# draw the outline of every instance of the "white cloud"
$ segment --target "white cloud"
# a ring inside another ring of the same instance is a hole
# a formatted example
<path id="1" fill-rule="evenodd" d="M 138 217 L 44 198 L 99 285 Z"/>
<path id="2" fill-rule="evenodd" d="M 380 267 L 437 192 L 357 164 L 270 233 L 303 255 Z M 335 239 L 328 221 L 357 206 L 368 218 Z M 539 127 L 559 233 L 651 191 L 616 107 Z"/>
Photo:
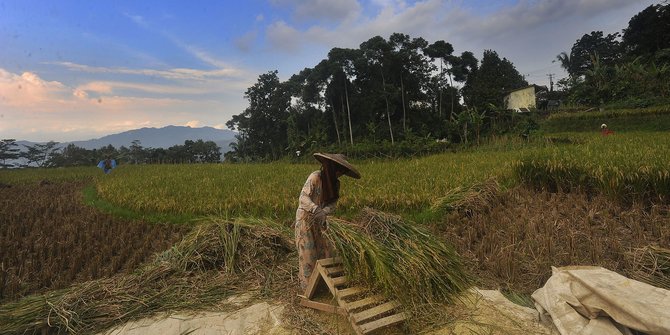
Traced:
<path id="1" fill-rule="evenodd" d="M 234 43 L 238 49 L 244 52 L 247 52 L 251 50 L 254 43 L 257 37 L 258 33 L 256 30 L 252 30 L 239 37 L 235 39 Z"/>
<path id="2" fill-rule="evenodd" d="M 202 123 L 200 121 L 196 120 L 191 120 L 184 124 L 184 126 L 192 127 L 193 128 L 202 127 Z"/>
<path id="3" fill-rule="evenodd" d="M 266 35 L 271 44 L 272 47 L 284 51 L 295 51 L 301 44 L 301 39 L 303 34 L 283 21 L 277 21 L 269 26 L 266 31 Z"/>
<path id="4" fill-rule="evenodd" d="M 191 124 L 192 126 L 219 125 L 244 108 L 242 99 L 234 100 L 225 99 L 222 94 L 221 100 L 199 97 L 192 99 L 180 99 L 169 96 L 178 93 L 182 94 L 197 93 L 195 89 L 156 85 L 148 85 L 124 82 L 109 82 L 95 81 L 73 88 L 56 81 L 45 80 L 33 72 L 25 72 L 19 75 L 0 68 L 0 110 L 2 110 L 2 122 L 0 122 L 0 133 L 4 137 L 37 141 L 55 140 L 60 141 L 86 139 L 145 126 L 152 126 L 156 127 L 179 124 Z M 120 89 L 127 89 L 160 93 L 158 97 L 126 96 L 116 93 Z"/>
<path id="5" fill-rule="evenodd" d="M 361 10 L 361 6 L 357 0 L 340 0 L 336 1 L 330 0 L 271 0 L 272 4 L 291 7 L 294 9 L 294 17 L 300 21 L 316 20 L 337 21 L 357 16 Z"/>
<path id="6" fill-rule="evenodd" d="M 429 41 L 444 40 L 453 44 L 457 52 L 472 51 L 479 58 L 483 49 L 492 49 L 512 61 L 523 74 L 532 73 L 541 69 L 548 69 L 532 80 L 547 80 L 546 73 L 561 71 L 559 65 L 550 63 L 559 52 L 569 49 L 578 37 L 595 30 L 602 30 L 608 33 L 616 32 L 626 27 L 630 17 L 650 4 L 654 0 L 520 0 L 511 5 L 499 4 L 484 12 L 471 8 L 469 2 L 453 0 L 425 0 L 411 3 L 397 0 L 373 0 L 376 10 L 372 16 L 359 16 L 354 20 L 348 19 L 335 25 L 317 24 L 306 27 L 283 21 L 274 22 L 267 29 L 266 38 L 277 51 L 292 51 L 322 48 L 324 58 L 328 49 L 334 47 L 345 47 L 356 48 L 363 42 L 376 35 L 387 38 L 394 32 L 406 33 L 413 37 L 422 37 Z M 314 66 L 318 60 L 313 61 L 305 66 Z"/>
<path id="7" fill-rule="evenodd" d="M 166 70 L 142 69 L 134 69 L 119 67 L 101 67 L 78 64 L 70 62 L 50 62 L 46 64 L 60 65 L 71 70 L 92 73 L 110 73 L 149 76 L 154 76 L 167 79 L 182 80 L 204 80 L 210 78 L 243 77 L 247 75 L 245 70 L 233 68 L 223 68 L 212 70 L 203 70 L 184 68 L 174 68 Z"/>

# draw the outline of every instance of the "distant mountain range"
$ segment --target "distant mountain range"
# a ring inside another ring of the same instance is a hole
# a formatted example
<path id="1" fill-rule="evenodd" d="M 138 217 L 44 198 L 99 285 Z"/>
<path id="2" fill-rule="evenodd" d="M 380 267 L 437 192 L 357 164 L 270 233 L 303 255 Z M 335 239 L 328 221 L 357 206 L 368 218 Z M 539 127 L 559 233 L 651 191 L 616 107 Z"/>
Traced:
<path id="1" fill-rule="evenodd" d="M 59 144 L 59 147 L 64 147 L 71 143 L 79 147 L 87 149 L 97 149 L 111 144 L 117 149 L 122 146 L 129 147 L 134 140 L 139 140 L 141 145 L 146 148 L 168 148 L 175 145 L 183 145 L 186 140 L 194 140 L 213 141 L 221 148 L 221 152 L 224 153 L 231 150 L 229 144 L 234 142 L 234 137 L 237 133 L 230 130 L 225 130 L 208 127 L 193 128 L 188 126 L 167 126 L 162 128 L 144 128 L 126 131 L 121 133 L 109 135 L 96 139 L 92 139 L 83 141 L 63 142 Z M 23 151 L 23 145 L 34 145 L 36 142 L 22 141 L 17 141 Z"/>

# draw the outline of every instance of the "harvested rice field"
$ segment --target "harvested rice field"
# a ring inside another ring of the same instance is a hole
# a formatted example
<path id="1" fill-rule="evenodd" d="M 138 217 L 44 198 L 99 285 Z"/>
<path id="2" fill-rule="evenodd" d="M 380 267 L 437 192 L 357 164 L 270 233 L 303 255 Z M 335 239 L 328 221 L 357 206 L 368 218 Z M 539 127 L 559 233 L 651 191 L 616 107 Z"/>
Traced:
<path id="1" fill-rule="evenodd" d="M 506 138 L 458 152 L 396 160 L 373 159 L 354 162 L 364 176 L 361 180 L 342 179 L 342 196 L 325 235 L 341 258 L 344 284 L 365 287 L 360 300 L 382 297 L 409 317 L 406 322 L 372 334 L 555 334 L 533 320 L 531 293 L 544 285 L 555 267 L 574 265 L 600 266 L 654 286 L 670 290 L 670 170 L 666 158 L 670 155 L 668 131 L 620 132 L 613 136 L 563 131 L 573 116 L 567 115 L 551 122 L 561 131 L 529 142 Z M 0 334 L 102 334 L 125 324 L 150 323 L 172 313 L 229 313 L 258 307 L 258 303 L 282 307 L 275 311 L 283 334 L 353 334 L 348 318 L 304 308 L 301 304 L 293 225 L 297 197 L 304 179 L 318 164 L 278 162 L 270 164 L 120 165 L 111 175 L 99 175 L 95 168 L 0 170 Z M 484 306 L 504 306 L 498 293 L 497 289 L 516 304 L 518 318 Z M 332 304 L 326 283 L 317 288 L 319 301 Z M 378 314 L 372 323 L 390 314 Z"/>
<path id="2" fill-rule="evenodd" d="M 142 263 L 151 258 L 154 253 L 164 251 L 181 238 L 190 228 L 186 226 L 151 224 L 145 222 L 120 219 L 83 204 L 82 193 L 83 182 L 51 182 L 43 181 L 22 185 L 15 185 L 0 189 L 0 264 L 0 302 L 15 300 L 26 295 L 64 288 L 72 284 L 102 278 L 107 278 L 119 273 L 128 273 L 133 271 Z"/>

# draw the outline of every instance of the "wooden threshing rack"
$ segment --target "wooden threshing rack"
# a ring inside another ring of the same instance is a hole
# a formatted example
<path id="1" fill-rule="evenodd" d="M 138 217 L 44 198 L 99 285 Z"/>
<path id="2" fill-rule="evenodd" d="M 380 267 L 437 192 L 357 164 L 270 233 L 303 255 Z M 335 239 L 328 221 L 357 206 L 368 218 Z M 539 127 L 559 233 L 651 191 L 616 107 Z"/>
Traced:
<path id="1" fill-rule="evenodd" d="M 406 316 L 403 312 L 398 310 L 400 303 L 396 301 L 389 301 L 380 295 L 370 295 L 367 289 L 360 287 L 347 287 L 348 279 L 344 272 L 344 268 L 339 257 L 318 260 L 309 280 L 306 290 L 300 301 L 301 305 L 323 311 L 340 314 L 348 318 L 356 334 L 363 335 L 387 327 L 398 324 L 406 320 Z M 321 281 L 325 282 L 337 305 L 333 305 L 312 300 Z"/>

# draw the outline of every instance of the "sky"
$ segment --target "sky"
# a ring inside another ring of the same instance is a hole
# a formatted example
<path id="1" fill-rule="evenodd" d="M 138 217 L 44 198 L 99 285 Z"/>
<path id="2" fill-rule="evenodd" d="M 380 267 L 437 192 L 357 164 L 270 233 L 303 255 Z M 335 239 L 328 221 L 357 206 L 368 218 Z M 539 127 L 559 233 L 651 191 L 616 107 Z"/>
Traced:
<path id="1" fill-rule="evenodd" d="M 377 35 L 387 38 L 396 31 L 429 41 L 444 40 L 454 45 L 455 54 L 471 50 L 479 60 L 484 50 L 491 49 L 511 61 L 530 83 L 549 85 L 548 73 L 559 79 L 567 75 L 554 60 L 561 51 L 568 51 L 582 35 L 598 30 L 608 33 L 618 32 L 626 27 L 631 17 L 656 1 L 630 0 L 337 0 L 151 1 L 0 0 L 0 138 L 35 141 L 59 141 L 86 140 L 137 128 L 176 125 L 196 127 L 208 126 L 225 129 L 225 123 L 249 105 L 243 94 L 265 72 L 278 70 L 281 81 L 307 67 L 314 67 L 333 47 L 356 48 L 363 42 Z"/>

